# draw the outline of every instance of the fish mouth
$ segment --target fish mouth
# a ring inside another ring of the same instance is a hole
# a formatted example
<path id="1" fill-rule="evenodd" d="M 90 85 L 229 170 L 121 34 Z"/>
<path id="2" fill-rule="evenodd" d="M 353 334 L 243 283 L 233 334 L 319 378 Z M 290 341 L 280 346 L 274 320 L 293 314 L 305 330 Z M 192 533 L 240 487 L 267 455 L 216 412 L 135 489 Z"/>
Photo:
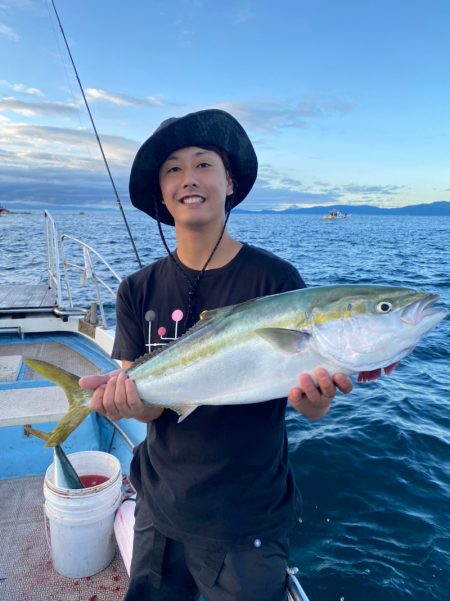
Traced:
<path id="1" fill-rule="evenodd" d="M 433 322 L 433 325 L 445 317 L 447 313 L 445 309 L 433 307 L 440 298 L 437 294 L 429 294 L 420 300 L 412 303 L 403 309 L 400 319 L 406 324 L 415 326 L 425 320 Z"/>
<path id="2" fill-rule="evenodd" d="M 367 382 L 375 380 L 379 378 L 384 374 L 389 376 L 400 363 L 400 361 L 395 361 L 395 362 L 383 368 L 380 368 L 373 370 L 362 371 L 358 372 L 357 381 L 358 383 L 363 382 Z"/>

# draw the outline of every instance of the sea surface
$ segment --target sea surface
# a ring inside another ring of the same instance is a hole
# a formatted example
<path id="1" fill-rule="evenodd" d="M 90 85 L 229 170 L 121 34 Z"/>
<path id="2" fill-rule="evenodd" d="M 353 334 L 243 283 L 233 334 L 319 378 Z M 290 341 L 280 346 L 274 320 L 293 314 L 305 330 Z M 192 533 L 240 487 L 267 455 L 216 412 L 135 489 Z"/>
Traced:
<path id="1" fill-rule="evenodd" d="M 303 587 L 314 601 L 450 601 L 450 317 L 445 318 L 391 376 L 356 386 L 350 395 L 337 395 L 329 415 L 314 423 L 288 409 L 287 418 L 292 463 L 304 502 L 302 523 L 292 537 L 291 564 L 297 566 Z M 236 214 L 230 218 L 230 231 L 239 239 L 270 250 L 296 265 L 308 285 L 367 283 L 410 286 L 439 294 L 443 305 L 450 309 L 450 218 L 425 217 L 353 216 L 347 220 L 328 222 L 317 216 L 256 216 Z M 47 281 L 43 213 L 6 215 L 0 217 L 0 281 L 38 283 Z M 118 212 L 75 214 L 60 212 L 52 214 L 59 230 L 81 239 L 101 253 L 122 278 L 138 268 L 123 222 Z M 127 214 L 143 264 L 165 255 L 154 222 L 136 212 Z M 80 271 L 72 281 L 83 299 L 95 297 L 80 285 Z M 106 308 L 111 326 L 114 321 L 114 304 L 111 297 Z M 167 228 L 168 243 L 173 247 L 173 232 Z"/>

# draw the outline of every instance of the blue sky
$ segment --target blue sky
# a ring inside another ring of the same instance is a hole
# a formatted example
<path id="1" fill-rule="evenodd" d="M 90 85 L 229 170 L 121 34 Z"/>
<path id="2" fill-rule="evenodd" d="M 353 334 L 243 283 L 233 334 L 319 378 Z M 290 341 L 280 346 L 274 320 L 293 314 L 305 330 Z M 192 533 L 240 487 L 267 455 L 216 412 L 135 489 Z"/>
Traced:
<path id="1" fill-rule="evenodd" d="M 242 206 L 251 209 L 347 203 L 390 207 L 450 199 L 450 76 L 450 2 L 446 0 L 227 0 L 55 0 L 117 186 L 125 205 L 128 201 L 128 174 L 137 148 L 165 118 L 211 107 L 227 109 L 241 121 L 255 145 L 260 164 L 257 185 Z M 103 208 L 116 204 L 70 62 L 49 0 L 0 0 L 0 203 L 12 208 L 72 207 Z"/>

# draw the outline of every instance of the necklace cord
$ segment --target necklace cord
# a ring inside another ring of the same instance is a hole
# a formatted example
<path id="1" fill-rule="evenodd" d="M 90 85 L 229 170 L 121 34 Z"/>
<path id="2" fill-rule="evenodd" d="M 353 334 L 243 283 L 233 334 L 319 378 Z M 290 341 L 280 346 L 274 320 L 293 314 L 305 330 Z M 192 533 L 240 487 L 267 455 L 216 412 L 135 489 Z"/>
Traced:
<path id="1" fill-rule="evenodd" d="M 159 232 L 162 241 L 168 255 L 188 283 L 189 287 L 188 292 L 188 307 L 185 322 L 185 327 L 186 329 L 195 323 L 196 319 L 193 313 L 193 307 L 199 285 L 207 268 L 223 237 L 231 211 L 232 202 L 227 199 L 225 220 L 220 235 L 203 267 L 195 280 L 192 280 L 186 270 L 175 257 L 173 252 L 169 248 L 161 224 L 159 212 L 159 204 L 157 200 L 154 201 L 156 218 Z"/>

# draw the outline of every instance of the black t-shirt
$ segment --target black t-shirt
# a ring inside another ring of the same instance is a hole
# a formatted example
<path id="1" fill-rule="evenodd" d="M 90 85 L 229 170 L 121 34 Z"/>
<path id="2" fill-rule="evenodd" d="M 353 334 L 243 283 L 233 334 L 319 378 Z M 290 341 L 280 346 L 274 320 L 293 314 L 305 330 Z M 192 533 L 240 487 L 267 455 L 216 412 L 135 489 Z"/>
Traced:
<path id="1" fill-rule="evenodd" d="M 235 548 L 246 546 L 256 538 L 269 540 L 287 534 L 295 517 L 296 494 L 288 459 L 288 448 L 284 417 L 286 398 L 253 404 L 222 406 L 201 406 L 182 422 L 177 424 L 178 417 L 172 410 L 165 410 L 160 418 L 149 424 L 147 438 L 140 446 L 133 461 L 134 482 L 148 509 L 148 517 L 163 534 L 178 540 L 188 540 L 202 545 Z M 117 328 L 112 357 L 123 360 L 134 360 L 148 350 L 149 338 L 152 345 L 164 343 L 184 333 L 184 317 L 186 313 L 189 283 L 169 257 L 156 262 L 125 279 L 120 286 L 117 301 Z M 245 244 L 234 259 L 224 267 L 205 271 L 197 292 L 195 310 L 198 316 L 202 310 L 217 308 L 242 302 L 253 298 L 305 287 L 297 270 L 289 263 L 264 250 Z M 199 272 L 184 268 L 193 281 Z M 152 318 L 150 327 L 145 315 Z"/>

